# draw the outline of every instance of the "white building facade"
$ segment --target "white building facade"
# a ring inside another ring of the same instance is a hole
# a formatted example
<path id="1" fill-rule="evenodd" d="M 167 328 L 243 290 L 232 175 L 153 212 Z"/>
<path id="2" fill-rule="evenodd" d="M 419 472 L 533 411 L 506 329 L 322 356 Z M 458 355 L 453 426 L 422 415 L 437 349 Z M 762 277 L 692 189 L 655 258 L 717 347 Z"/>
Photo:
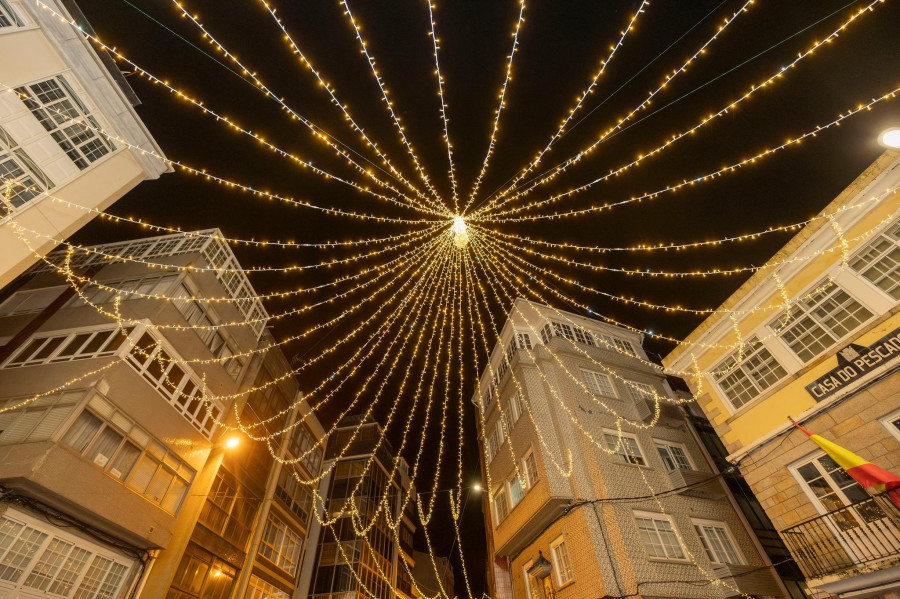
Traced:
<path id="1" fill-rule="evenodd" d="M 52 15 L 35 0 L 0 0 L 0 79 L 0 196 L 0 224 L 12 218 L 20 227 L 0 226 L 0 286 L 7 284 L 37 260 L 36 254 L 43 256 L 142 181 L 157 178 L 171 168 L 160 158 L 163 154 L 133 109 L 139 102 L 110 57 L 96 51 L 76 29 Z M 46 0 L 46 5 L 55 12 L 89 29 L 75 3 L 65 0 Z"/>

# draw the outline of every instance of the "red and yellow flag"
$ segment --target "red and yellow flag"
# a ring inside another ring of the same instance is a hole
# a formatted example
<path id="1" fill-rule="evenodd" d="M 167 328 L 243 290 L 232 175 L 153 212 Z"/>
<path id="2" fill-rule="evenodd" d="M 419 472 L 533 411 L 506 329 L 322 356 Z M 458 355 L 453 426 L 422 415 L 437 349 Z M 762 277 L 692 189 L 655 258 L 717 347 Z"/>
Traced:
<path id="1" fill-rule="evenodd" d="M 793 424 L 807 435 L 828 455 L 863 487 L 867 489 L 873 489 L 878 492 L 894 489 L 900 487 L 900 477 L 877 466 L 846 449 L 810 431 L 791 420 Z"/>

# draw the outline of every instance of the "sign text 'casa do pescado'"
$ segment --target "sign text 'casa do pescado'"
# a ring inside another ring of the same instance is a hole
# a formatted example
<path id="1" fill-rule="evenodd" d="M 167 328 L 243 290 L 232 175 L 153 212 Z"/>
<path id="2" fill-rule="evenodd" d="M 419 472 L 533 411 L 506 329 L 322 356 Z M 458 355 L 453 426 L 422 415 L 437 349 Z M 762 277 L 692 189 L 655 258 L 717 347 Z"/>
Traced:
<path id="1" fill-rule="evenodd" d="M 805 387 L 805 388 L 816 401 L 821 401 L 835 394 L 872 371 L 886 366 L 895 362 L 896 358 L 900 357 L 900 327 L 867 347 L 851 344 L 837 353 L 838 366 Z"/>

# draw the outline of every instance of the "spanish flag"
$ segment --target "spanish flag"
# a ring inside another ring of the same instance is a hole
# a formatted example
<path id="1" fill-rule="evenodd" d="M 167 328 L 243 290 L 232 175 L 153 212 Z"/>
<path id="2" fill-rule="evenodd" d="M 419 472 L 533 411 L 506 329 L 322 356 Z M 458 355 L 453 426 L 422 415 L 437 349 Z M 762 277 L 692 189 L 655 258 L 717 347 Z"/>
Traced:
<path id="1" fill-rule="evenodd" d="M 802 427 L 791 419 L 792 424 L 807 435 L 830 457 L 863 487 L 878 492 L 894 489 L 900 487 L 900 477 L 877 466 L 844 448 Z"/>

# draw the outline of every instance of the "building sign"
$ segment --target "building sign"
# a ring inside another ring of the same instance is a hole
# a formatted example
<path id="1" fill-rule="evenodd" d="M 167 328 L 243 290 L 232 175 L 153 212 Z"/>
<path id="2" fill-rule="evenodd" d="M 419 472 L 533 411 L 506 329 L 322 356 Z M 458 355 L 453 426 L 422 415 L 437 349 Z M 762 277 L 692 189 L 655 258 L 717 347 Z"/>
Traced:
<path id="1" fill-rule="evenodd" d="M 851 344 L 837 353 L 838 366 L 805 387 L 805 388 L 816 401 L 821 401 L 835 394 L 872 371 L 894 362 L 900 354 L 900 327 L 867 347 Z"/>

